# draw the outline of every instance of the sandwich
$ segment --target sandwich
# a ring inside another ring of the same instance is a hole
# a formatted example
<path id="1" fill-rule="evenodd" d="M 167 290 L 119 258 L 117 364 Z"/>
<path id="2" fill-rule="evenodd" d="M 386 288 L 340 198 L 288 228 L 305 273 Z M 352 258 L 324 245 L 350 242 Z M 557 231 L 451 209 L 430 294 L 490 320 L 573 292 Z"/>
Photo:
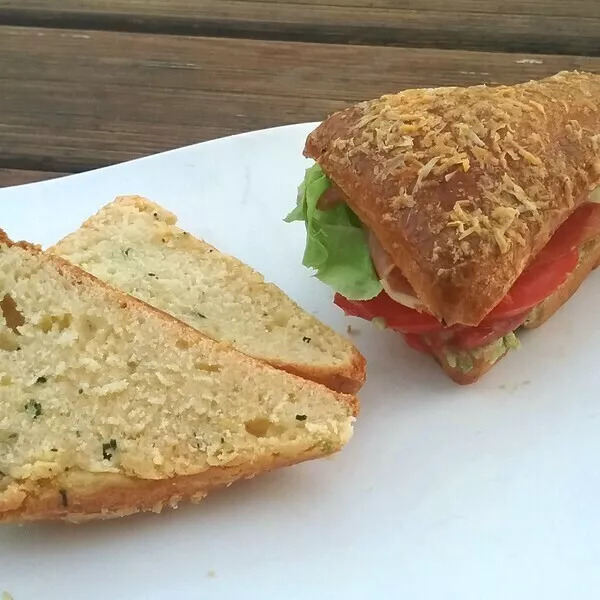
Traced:
<path id="1" fill-rule="evenodd" d="M 13 243 L 0 231 L 0 522 L 58 519 L 74 521 L 121 516 L 141 511 L 155 511 L 187 500 L 199 501 L 211 490 L 272 469 L 337 452 L 350 438 L 358 406 L 356 399 L 247 357 L 227 344 L 216 342 L 175 318 L 104 283 L 70 263 L 26 243 Z"/>
<path id="2" fill-rule="evenodd" d="M 456 383 L 473 383 L 519 343 L 515 332 L 522 327 L 538 327 L 572 296 L 600 258 L 600 208 L 597 188 L 600 182 L 600 75 L 577 72 L 562 72 L 546 79 L 509 86 L 448 87 L 408 90 L 358 104 L 332 115 L 307 137 L 304 154 L 315 160 L 299 190 L 297 205 L 286 221 L 304 220 L 308 236 L 302 264 L 315 269 L 317 277 L 335 289 L 334 302 L 348 314 L 368 319 L 402 334 L 411 347 L 432 355 Z"/>
<path id="3" fill-rule="evenodd" d="M 356 393 L 365 381 L 365 361 L 354 345 L 302 309 L 276 286 L 266 282 L 261 275 L 237 259 L 222 253 L 212 246 L 177 227 L 175 215 L 156 204 L 138 196 L 123 196 L 102 208 L 77 230 L 48 250 L 52 253 L 61 256 L 106 282 L 168 313 L 213 339 L 229 343 L 242 352 L 276 367 L 323 384 L 335 390 L 347 393 Z"/>

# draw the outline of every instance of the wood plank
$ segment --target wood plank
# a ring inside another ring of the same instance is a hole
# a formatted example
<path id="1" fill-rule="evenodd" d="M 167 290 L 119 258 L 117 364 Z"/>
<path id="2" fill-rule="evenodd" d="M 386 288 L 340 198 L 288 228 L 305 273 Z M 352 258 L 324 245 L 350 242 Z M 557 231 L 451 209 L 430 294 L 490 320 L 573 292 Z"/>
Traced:
<path id="1" fill-rule="evenodd" d="M 42 171 L 34 171 L 18 169 L 10 169 L 0 168 L 0 188 L 36 182 L 55 178 L 67 175 L 67 173 L 61 173 Z"/>
<path id="2" fill-rule="evenodd" d="M 587 0 L 572 0 L 568 2 L 561 0 L 452 0 L 451 4 L 446 0 L 371 0 L 367 3 L 363 0 L 303 0 L 292 4 L 301 5 L 329 5 L 344 9 L 368 6 L 373 9 L 407 9 L 412 10 L 458 12 L 458 13 L 469 12 L 493 14 L 532 14 L 556 16 L 600 17 L 600 7 L 598 3 Z M 113 3 L 126 4 L 137 3 L 141 6 L 150 4 L 166 6 L 171 3 L 178 10 L 192 8 L 198 4 L 193 0 L 152 0 L 148 1 L 140 0 L 109 0 L 103 4 L 115 5 Z M 273 4 L 288 4 L 288 0 L 262 0 L 262 2 Z M 214 2 L 219 0 L 210 0 Z"/>
<path id="3" fill-rule="evenodd" d="M 454 0 L 451 4 L 446 0 L 371 0 L 366 7 L 363 0 L 299 0 L 60 0 L 26 0 L 0 0 L 0 23 L 18 25 L 81 28 L 300 41 L 466 49 L 493 51 L 600 55 L 600 2 L 587 0 Z"/>
<path id="4" fill-rule="evenodd" d="M 476 13 L 561 16 L 600 17 L 600 7 L 598 3 L 590 0 L 517 0 L 453 0 L 450 7 L 447 0 L 357 0 L 238 0 L 238 7 L 248 6 L 252 8 L 259 4 L 276 5 L 276 11 L 286 6 L 293 6 L 297 12 L 310 10 L 305 7 L 319 5 L 347 11 L 356 8 L 367 8 L 373 10 L 389 9 L 456 12 L 457 13 L 471 12 Z M 188 18 L 216 9 L 222 4 L 221 0 L 61 0 L 60 5 L 52 0 L 27 0 L 27 6 L 23 7 L 23 0 L 1 0 L 0 7 L 11 8 L 26 8 L 31 12 L 48 9 L 54 9 L 59 12 L 103 13 L 110 14 L 166 17 L 170 15 Z"/>
<path id="5" fill-rule="evenodd" d="M 360 100 L 409 87 L 484 83 L 509 83 L 548 75 L 562 69 L 600 70 L 600 58 L 506 54 L 203 38 L 103 32 L 0 27 L 0 149 L 0 167 L 19 167 L 35 170 L 75 172 L 221 136 L 276 125 L 321 119 L 333 111 Z"/>

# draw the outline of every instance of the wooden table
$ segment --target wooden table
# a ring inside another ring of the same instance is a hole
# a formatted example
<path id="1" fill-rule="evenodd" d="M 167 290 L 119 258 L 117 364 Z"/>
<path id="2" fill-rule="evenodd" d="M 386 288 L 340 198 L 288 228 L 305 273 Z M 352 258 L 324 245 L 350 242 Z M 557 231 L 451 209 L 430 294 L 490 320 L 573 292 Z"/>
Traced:
<path id="1" fill-rule="evenodd" d="M 269 126 L 320 119 L 349 103 L 406 87 L 519 81 L 551 74 L 562 69 L 600 70 L 600 0 L 59 0 L 0 0 L 0 187 L 95 168 L 198 141 Z"/>

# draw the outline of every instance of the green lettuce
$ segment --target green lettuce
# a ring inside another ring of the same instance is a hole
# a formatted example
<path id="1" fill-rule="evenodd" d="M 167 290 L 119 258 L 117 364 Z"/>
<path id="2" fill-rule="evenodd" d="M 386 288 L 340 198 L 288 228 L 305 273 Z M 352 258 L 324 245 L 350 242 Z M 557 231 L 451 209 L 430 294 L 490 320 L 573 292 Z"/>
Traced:
<path id="1" fill-rule="evenodd" d="M 367 235 L 359 219 L 344 202 L 326 210 L 320 210 L 317 206 L 319 198 L 332 185 L 317 163 L 306 171 L 305 178 L 298 191 L 297 207 L 286 217 L 285 222 L 304 221 L 306 225 L 307 235 L 306 245 L 302 265 L 316 270 L 316 277 L 347 298 L 353 300 L 368 300 L 378 295 L 382 288 L 372 261 L 367 240 Z"/>

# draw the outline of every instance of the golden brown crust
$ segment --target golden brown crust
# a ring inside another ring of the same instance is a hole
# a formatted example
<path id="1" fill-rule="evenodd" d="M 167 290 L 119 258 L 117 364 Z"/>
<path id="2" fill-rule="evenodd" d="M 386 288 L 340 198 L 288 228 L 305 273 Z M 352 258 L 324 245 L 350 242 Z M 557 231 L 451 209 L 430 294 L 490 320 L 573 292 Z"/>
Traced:
<path id="1" fill-rule="evenodd" d="M 5 245 L 8 247 L 17 246 L 22 248 L 32 253 L 41 253 L 41 247 L 38 245 L 32 244 L 26 241 L 16 241 L 11 240 L 4 230 L 0 228 L 0 245 Z"/>
<path id="2" fill-rule="evenodd" d="M 117 517 L 144 511 L 160 512 L 165 506 L 175 507 L 182 501 L 199 501 L 211 491 L 228 485 L 239 479 L 249 479 L 260 473 L 319 457 L 324 455 L 323 449 L 314 448 L 295 458 L 272 457 L 271 461 L 230 467 L 213 467 L 201 473 L 158 480 L 138 479 L 117 474 L 100 473 L 70 472 L 56 479 L 37 481 L 26 487 L 25 497 L 14 510 L 0 511 L 0 522 L 20 522 L 38 520 L 63 520 L 76 522 Z"/>
<path id="3" fill-rule="evenodd" d="M 600 75 L 572 72 L 513 86 L 426 89 L 410 90 L 362 103 L 331 116 L 308 137 L 304 154 L 315 159 L 347 196 L 349 205 L 375 234 L 429 309 L 447 324 L 476 325 L 502 299 L 522 271 L 560 225 L 600 182 Z"/>
<path id="4" fill-rule="evenodd" d="M 347 365 L 331 368 L 315 366 L 310 366 L 270 360 L 269 364 L 274 367 L 295 375 L 312 380 L 325 386 L 335 391 L 347 394 L 356 394 L 362 387 L 366 380 L 366 360 L 355 347 L 351 362 Z"/>

